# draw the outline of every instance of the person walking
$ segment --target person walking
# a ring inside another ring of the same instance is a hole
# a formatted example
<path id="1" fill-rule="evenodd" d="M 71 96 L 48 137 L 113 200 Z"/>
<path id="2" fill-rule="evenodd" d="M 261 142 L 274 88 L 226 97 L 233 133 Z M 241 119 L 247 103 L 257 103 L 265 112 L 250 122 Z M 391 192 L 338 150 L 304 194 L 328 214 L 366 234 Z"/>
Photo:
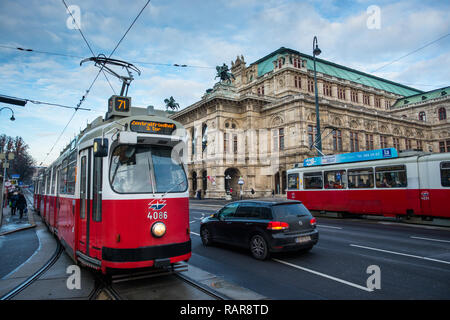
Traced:
<path id="1" fill-rule="evenodd" d="M 17 208 L 19 211 L 19 219 L 23 219 L 22 218 L 25 208 L 27 208 L 27 202 L 25 196 L 24 196 L 22 191 L 21 190 L 18 196 L 17 204 Z"/>
<path id="2" fill-rule="evenodd" d="M 19 197 L 18 192 L 15 191 L 11 197 L 11 215 L 15 215 L 17 208 L 17 201 Z"/>

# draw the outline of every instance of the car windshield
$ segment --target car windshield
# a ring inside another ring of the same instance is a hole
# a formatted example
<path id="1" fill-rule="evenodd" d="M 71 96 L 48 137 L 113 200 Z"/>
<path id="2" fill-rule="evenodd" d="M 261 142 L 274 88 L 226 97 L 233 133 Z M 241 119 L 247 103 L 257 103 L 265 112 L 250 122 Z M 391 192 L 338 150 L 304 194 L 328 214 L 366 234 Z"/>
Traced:
<path id="1" fill-rule="evenodd" d="M 185 172 L 181 163 L 173 160 L 171 157 L 173 148 L 164 146 L 150 146 L 120 145 L 114 150 L 111 161 L 110 172 L 110 182 L 113 190 L 119 193 L 154 193 L 177 192 L 184 192 L 187 188 L 187 180 Z"/>
<path id="2" fill-rule="evenodd" d="M 310 215 L 310 213 L 306 207 L 303 204 L 299 203 L 290 203 L 286 204 L 281 204 L 275 205 L 273 206 L 273 210 L 274 218 L 278 220 L 291 216 L 305 216 Z"/>

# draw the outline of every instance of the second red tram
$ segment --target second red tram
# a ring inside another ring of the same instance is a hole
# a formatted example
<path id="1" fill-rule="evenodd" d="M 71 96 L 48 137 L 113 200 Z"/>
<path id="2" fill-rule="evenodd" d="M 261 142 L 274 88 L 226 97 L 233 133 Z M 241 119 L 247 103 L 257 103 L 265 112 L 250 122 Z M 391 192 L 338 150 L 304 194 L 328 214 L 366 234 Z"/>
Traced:
<path id="1" fill-rule="evenodd" d="M 52 232 L 56 234 L 72 258 L 76 261 L 107 273 L 112 269 L 128 269 L 169 266 L 174 263 L 188 260 L 191 256 L 191 247 L 189 219 L 188 186 L 185 163 L 182 156 L 186 154 L 186 132 L 181 124 L 153 111 L 137 108 L 132 108 L 125 117 L 113 116 L 104 121 L 100 116 L 82 132 L 41 175 L 35 186 L 34 205 Z"/>
<path id="2" fill-rule="evenodd" d="M 287 171 L 287 198 L 301 200 L 308 209 L 318 211 L 343 212 L 353 214 L 395 216 L 420 216 L 430 218 L 450 218 L 450 153 L 431 154 L 415 152 L 415 153 L 401 153 L 396 157 L 376 160 L 314 165 L 308 165 L 308 160 L 305 160 L 306 166 L 295 168 Z"/>

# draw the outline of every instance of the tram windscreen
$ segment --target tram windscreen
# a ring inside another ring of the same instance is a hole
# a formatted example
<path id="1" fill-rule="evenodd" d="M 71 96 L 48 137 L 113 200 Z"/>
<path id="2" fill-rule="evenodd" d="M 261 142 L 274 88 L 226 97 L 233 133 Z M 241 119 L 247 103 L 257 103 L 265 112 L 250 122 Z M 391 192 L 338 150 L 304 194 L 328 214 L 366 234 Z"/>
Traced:
<path id="1" fill-rule="evenodd" d="M 172 147 L 160 146 L 149 146 L 121 145 L 114 150 L 111 161 L 110 170 L 110 182 L 113 190 L 119 193 L 155 193 L 178 192 L 183 192 L 187 190 L 187 179 L 182 163 L 176 159 L 172 159 Z"/>

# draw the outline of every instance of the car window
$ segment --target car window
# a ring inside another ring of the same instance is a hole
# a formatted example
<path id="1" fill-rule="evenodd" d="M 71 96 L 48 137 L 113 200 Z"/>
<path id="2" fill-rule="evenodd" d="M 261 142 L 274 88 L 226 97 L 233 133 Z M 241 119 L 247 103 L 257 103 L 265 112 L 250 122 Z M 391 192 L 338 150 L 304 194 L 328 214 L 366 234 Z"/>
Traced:
<path id="1" fill-rule="evenodd" d="M 258 216 L 257 208 L 255 207 L 255 203 L 240 203 L 240 204 L 234 216 L 234 218 L 253 218 Z"/>
<path id="2" fill-rule="evenodd" d="M 302 216 L 311 215 L 307 208 L 302 204 L 300 203 L 287 203 L 289 204 L 284 204 L 274 205 L 273 207 L 274 219 L 280 220 L 289 216 Z"/>
<path id="3" fill-rule="evenodd" d="M 234 215 L 239 204 L 240 203 L 232 203 L 230 204 L 225 206 L 219 213 L 219 217 L 225 218 L 229 218 L 233 216 Z"/>
<path id="4" fill-rule="evenodd" d="M 272 211 L 270 207 L 264 206 L 260 206 L 258 212 L 259 210 L 259 217 L 260 219 L 271 220 L 272 218 Z"/>

